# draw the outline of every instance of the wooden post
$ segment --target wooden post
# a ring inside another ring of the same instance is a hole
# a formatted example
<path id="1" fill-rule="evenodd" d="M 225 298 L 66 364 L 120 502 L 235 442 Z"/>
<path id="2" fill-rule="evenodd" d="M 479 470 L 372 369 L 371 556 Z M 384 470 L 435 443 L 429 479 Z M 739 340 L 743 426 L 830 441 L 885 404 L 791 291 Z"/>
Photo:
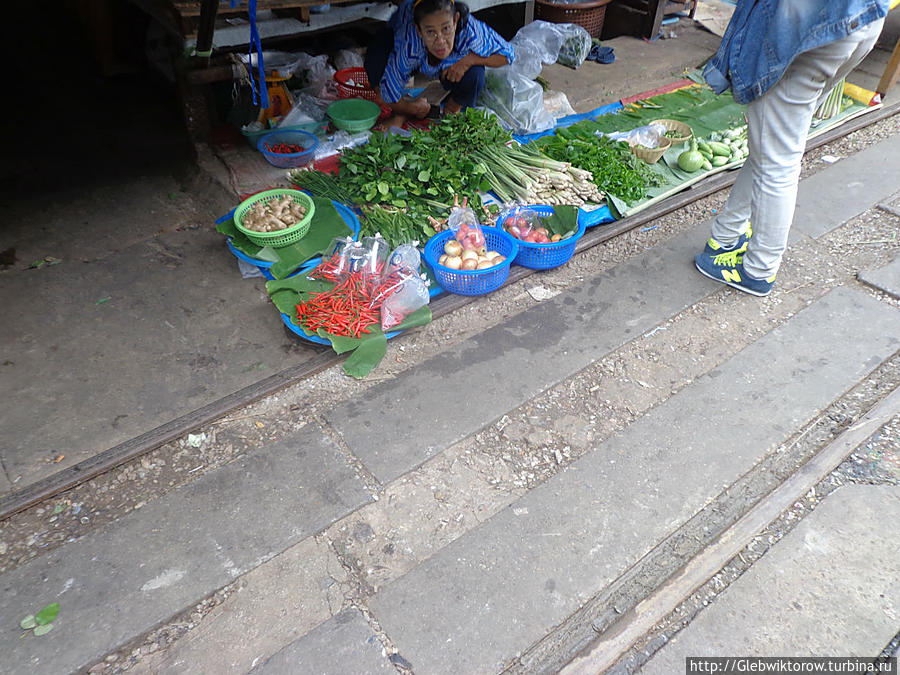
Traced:
<path id="1" fill-rule="evenodd" d="M 667 0 L 649 0 L 647 7 L 648 14 L 646 39 L 653 40 L 659 34 L 664 16 L 667 3 Z"/>
<path id="2" fill-rule="evenodd" d="M 218 7 L 218 0 L 201 0 L 200 15 L 195 51 L 201 60 L 200 62 L 202 66 L 208 65 L 212 47 L 216 16 Z"/>
<path id="3" fill-rule="evenodd" d="M 527 25 L 534 21 L 534 0 L 527 0 L 524 2 L 523 15 L 523 25 Z"/>
<path id="4" fill-rule="evenodd" d="M 895 84 L 900 73 L 900 40 L 899 38 L 888 64 L 877 86 L 876 91 L 884 97 L 887 91 Z"/>

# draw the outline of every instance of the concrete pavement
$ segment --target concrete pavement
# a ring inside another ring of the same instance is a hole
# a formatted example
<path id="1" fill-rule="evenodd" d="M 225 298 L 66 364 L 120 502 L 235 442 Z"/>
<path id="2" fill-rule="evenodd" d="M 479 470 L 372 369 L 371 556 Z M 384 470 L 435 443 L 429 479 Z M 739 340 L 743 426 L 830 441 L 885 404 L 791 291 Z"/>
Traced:
<path id="1" fill-rule="evenodd" d="M 305 428 L 162 496 L 94 533 L 0 575 L 0 616 L 16 618 L 57 597 L 62 607 L 54 632 L 21 640 L 16 628 L 0 632 L 3 671 L 68 672 L 125 662 L 102 660 L 225 586 L 237 589 L 216 611 L 192 621 L 190 636 L 136 660 L 135 670 L 146 672 L 357 672 L 473 673 L 541 669 L 524 657 L 536 645 L 558 637 L 559 628 L 646 564 L 656 550 L 692 530 L 712 538 L 715 511 L 746 508 L 743 482 L 780 453 L 819 414 L 876 373 L 891 386 L 900 340 L 900 308 L 855 278 L 854 262 L 836 252 L 841 233 L 891 193 L 889 182 L 874 176 L 870 192 L 857 163 L 878 161 L 887 174 L 900 175 L 896 136 L 867 150 L 856 161 L 839 162 L 804 182 L 800 192 L 841 193 L 851 180 L 864 182 L 838 219 L 815 216 L 818 203 L 801 202 L 790 263 L 775 294 L 764 301 L 739 295 L 696 274 L 689 255 L 706 237 L 703 223 L 601 272 L 379 385 L 351 397 Z M 567 390 L 576 405 L 610 389 L 609 378 L 596 376 L 595 365 L 654 336 L 660 347 L 675 350 L 677 323 L 700 337 L 711 321 L 748 323 L 743 342 L 727 346 L 710 362 L 705 343 L 685 348 L 682 364 L 694 373 L 680 380 L 634 375 L 639 390 L 658 390 L 659 396 L 609 434 L 587 435 L 576 448 L 573 421 L 545 436 L 536 422 L 526 445 L 556 468 L 546 479 L 524 487 L 496 475 L 494 487 L 476 488 L 480 473 L 464 469 L 474 439 L 494 428 L 511 433 L 502 417 L 543 406 L 546 395 Z M 452 503 L 461 496 L 472 502 L 475 519 L 438 517 L 430 504 Z M 882 211 L 873 216 L 882 230 L 898 227 L 896 216 Z M 876 275 L 882 285 L 897 284 L 886 259 Z M 431 527 L 453 533 L 423 542 L 416 533 Z M 382 536 L 400 530 L 407 533 L 382 545 Z M 848 526 L 845 544 L 864 532 Z M 829 282 L 817 269 L 827 261 Z"/>

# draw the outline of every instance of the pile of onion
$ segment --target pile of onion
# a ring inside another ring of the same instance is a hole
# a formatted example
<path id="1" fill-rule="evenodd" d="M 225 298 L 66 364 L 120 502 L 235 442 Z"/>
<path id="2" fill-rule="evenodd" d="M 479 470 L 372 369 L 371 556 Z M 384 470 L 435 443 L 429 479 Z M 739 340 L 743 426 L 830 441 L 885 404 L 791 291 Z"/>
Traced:
<path id="1" fill-rule="evenodd" d="M 475 247 L 467 248 L 460 241 L 455 238 L 448 240 L 444 246 L 444 252 L 438 260 L 439 264 L 452 269 L 469 270 L 482 270 L 490 268 L 503 262 L 507 258 L 496 251 L 487 251 L 485 244 L 483 234 L 478 230 L 478 236 L 465 236 L 465 242 Z M 474 246 L 480 241 L 480 245 Z"/>

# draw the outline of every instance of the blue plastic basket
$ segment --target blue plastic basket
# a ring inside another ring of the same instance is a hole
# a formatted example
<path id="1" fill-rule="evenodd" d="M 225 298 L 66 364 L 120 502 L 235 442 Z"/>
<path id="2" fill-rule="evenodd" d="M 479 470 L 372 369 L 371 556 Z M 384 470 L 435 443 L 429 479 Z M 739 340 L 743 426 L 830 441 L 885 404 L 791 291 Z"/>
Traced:
<path id="1" fill-rule="evenodd" d="M 239 259 L 254 265 L 261 271 L 266 279 L 270 280 L 274 279 L 269 270 L 273 263 L 265 260 L 254 258 L 240 251 L 234 247 L 230 237 L 226 239 L 226 243 L 229 249 L 235 257 Z M 333 205 L 346 224 L 352 229 L 354 239 L 358 238 L 361 225 L 358 217 L 348 206 L 332 200 Z M 317 265 L 321 262 L 321 256 L 315 256 L 298 268 L 298 272 L 306 271 Z M 223 221 L 233 214 L 234 210 L 216 221 L 218 223 Z"/>
<path id="2" fill-rule="evenodd" d="M 318 139 L 314 134 L 300 130 L 277 130 L 260 137 L 257 142 L 257 148 L 272 165 L 281 168 L 295 168 L 305 166 L 313 159 L 318 143 Z M 267 150 L 266 146 L 278 143 L 296 144 L 306 149 L 302 152 L 292 153 L 278 153 Z"/>
<path id="3" fill-rule="evenodd" d="M 283 323 L 289 330 L 305 340 L 321 345 L 332 346 L 330 341 L 317 335 L 309 335 L 303 331 L 301 327 L 294 323 L 289 315 L 284 313 L 280 313 Z M 433 298 L 444 291 L 440 288 L 429 288 L 429 297 Z M 403 331 L 391 331 L 385 334 L 387 340 L 403 333 Z M 308 268 L 304 267 L 303 272 Z"/>
<path id="4" fill-rule="evenodd" d="M 578 240 L 584 235 L 586 228 L 579 216 L 577 231 L 569 237 L 558 242 L 544 243 L 535 243 L 514 239 L 518 245 L 518 253 L 514 260 L 515 264 L 532 269 L 548 269 L 560 266 L 569 260 L 574 254 Z M 553 207 L 548 205 L 532 205 L 524 208 L 533 212 L 540 216 L 549 216 L 553 214 Z M 502 229 L 501 220 L 505 217 L 501 214 L 497 220 L 497 227 Z"/>
<path id="5" fill-rule="evenodd" d="M 424 249 L 425 260 L 432 270 L 439 285 L 447 291 L 455 294 L 474 296 L 493 292 L 502 286 L 508 278 L 510 266 L 519 249 L 516 239 L 499 228 L 491 227 L 482 227 L 485 236 L 487 249 L 496 251 L 507 258 L 501 263 L 485 270 L 456 270 L 439 264 L 438 259 L 443 253 L 444 244 L 454 235 L 449 229 L 439 233 L 430 238 Z"/>

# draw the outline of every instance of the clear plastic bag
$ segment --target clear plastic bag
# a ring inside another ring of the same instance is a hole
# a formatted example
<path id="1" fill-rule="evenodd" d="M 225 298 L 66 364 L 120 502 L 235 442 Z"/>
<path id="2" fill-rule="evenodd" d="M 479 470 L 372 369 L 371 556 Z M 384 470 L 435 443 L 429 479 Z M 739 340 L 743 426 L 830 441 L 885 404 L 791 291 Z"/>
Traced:
<path id="1" fill-rule="evenodd" d="M 350 250 L 360 245 L 349 236 L 344 238 L 335 237 L 323 253 L 321 262 L 309 273 L 308 278 L 338 282 L 346 278 L 351 268 Z"/>
<path id="2" fill-rule="evenodd" d="M 429 303 L 429 295 L 427 282 L 424 278 L 414 274 L 408 275 L 397 275 L 402 277 L 393 284 L 387 287 L 388 294 L 384 299 L 381 306 L 381 324 L 382 330 L 387 331 L 400 323 L 410 314 Z"/>
<path id="3" fill-rule="evenodd" d="M 320 99 L 303 92 L 294 92 L 294 98 L 295 102 L 293 108 L 288 114 L 283 117 L 277 126 L 288 126 L 310 122 L 320 122 L 326 119 L 326 107 L 330 105 L 331 101 Z"/>
<path id="4" fill-rule="evenodd" d="M 487 69 L 485 86 L 481 94 L 481 103 L 491 110 L 516 133 L 527 134 L 542 132 L 552 128 L 556 123 L 556 118 L 543 107 L 543 89 L 535 80 L 524 75 L 515 65 Z"/>
<path id="5" fill-rule="evenodd" d="M 500 218 L 501 227 L 508 233 L 518 239 L 523 240 L 539 226 L 539 221 L 536 213 L 531 209 L 517 204 L 513 204 L 506 207 L 501 211 Z"/>
<path id="6" fill-rule="evenodd" d="M 318 89 L 333 78 L 336 71 L 328 62 L 328 55 L 312 56 L 302 52 L 295 55 L 296 59 L 291 73 L 303 83 L 303 87 L 309 87 L 313 89 Z"/>
<path id="7" fill-rule="evenodd" d="M 591 37 L 584 28 L 575 24 L 558 24 L 542 21 L 535 21 L 521 28 L 511 42 L 517 55 L 512 65 L 487 69 L 485 87 L 481 95 L 482 104 L 493 111 L 500 119 L 516 133 L 529 134 L 545 131 L 555 126 L 557 117 L 573 114 L 567 100 L 561 109 L 562 101 L 557 101 L 558 107 L 552 110 L 545 109 L 543 88 L 534 80 L 541 74 L 543 64 L 552 64 L 564 58 L 566 65 L 576 68 L 584 61 L 591 49 Z"/>
<path id="8" fill-rule="evenodd" d="M 660 141 L 665 135 L 667 128 L 661 124 L 652 124 L 633 129 L 626 132 L 616 132 L 604 135 L 611 140 L 620 141 L 625 141 L 631 146 L 640 145 L 649 148 L 655 148 L 659 145 Z M 597 133 L 601 136 L 605 134 Z"/>
<path id="9" fill-rule="evenodd" d="M 400 244 L 390 255 L 386 269 L 387 275 L 404 271 L 417 274 L 420 268 L 421 262 L 421 255 L 417 247 L 418 241 L 406 244 Z"/>
<path id="10" fill-rule="evenodd" d="M 478 218 L 474 211 L 470 208 L 463 206 L 453 208 L 448 219 L 448 227 L 454 234 L 454 239 L 460 243 L 463 250 L 478 250 L 485 247 L 486 240 Z"/>
<path id="11" fill-rule="evenodd" d="M 313 158 L 317 160 L 334 155 L 346 148 L 353 147 L 367 143 L 371 132 L 367 131 L 351 134 L 346 131 L 342 130 L 337 132 L 328 140 L 320 141 Z"/>
<path id="12" fill-rule="evenodd" d="M 515 45 L 531 42 L 532 49 L 539 57 L 541 62 L 547 64 L 558 63 L 574 68 L 579 67 L 590 53 L 592 42 L 592 38 L 586 29 L 579 25 L 568 23 L 554 23 L 543 21 L 535 21 L 521 28 L 511 42 Z"/>
<path id="13" fill-rule="evenodd" d="M 387 242 L 381 236 L 379 232 L 375 236 L 363 237 L 360 243 L 365 255 L 361 269 L 359 270 L 362 274 L 363 278 L 370 286 L 374 287 L 378 285 L 387 265 L 390 252 Z"/>
<path id="14" fill-rule="evenodd" d="M 576 111 L 572 107 L 565 93 L 560 91 L 546 91 L 543 95 L 543 105 L 545 110 L 557 119 L 570 115 L 574 115 Z"/>
<path id="15" fill-rule="evenodd" d="M 501 211 L 501 226 L 512 236 L 520 240 L 532 243 L 551 243 L 551 234 L 544 225 L 539 214 L 529 207 L 520 205 L 514 205 Z"/>
<path id="16" fill-rule="evenodd" d="M 364 60 L 361 55 L 354 51 L 346 49 L 342 49 L 334 56 L 333 61 L 336 69 L 340 70 L 353 67 L 364 67 Z"/>

